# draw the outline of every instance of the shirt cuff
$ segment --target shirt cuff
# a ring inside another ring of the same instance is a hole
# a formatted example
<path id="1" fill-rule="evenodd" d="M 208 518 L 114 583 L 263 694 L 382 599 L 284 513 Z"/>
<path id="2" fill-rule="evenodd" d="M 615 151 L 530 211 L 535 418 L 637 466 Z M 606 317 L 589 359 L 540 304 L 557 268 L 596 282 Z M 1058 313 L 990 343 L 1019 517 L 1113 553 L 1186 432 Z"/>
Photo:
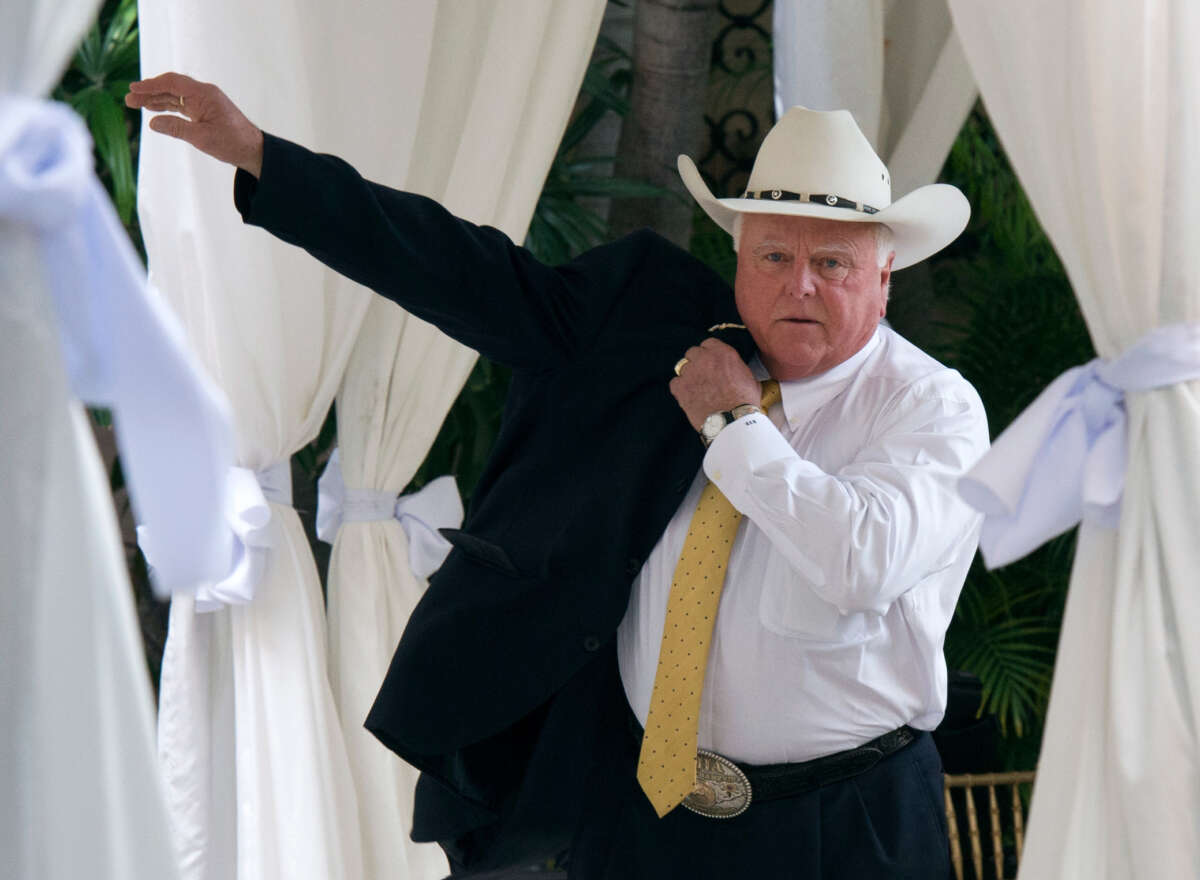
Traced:
<path id="1" fill-rule="evenodd" d="M 820 473 L 816 466 L 802 460 L 767 416 L 760 413 L 752 413 L 727 425 L 715 438 L 704 458 L 703 467 L 707 476 L 740 512 L 747 515 L 751 477 L 753 473 L 772 461 L 791 460 L 813 469 L 814 473 Z"/>

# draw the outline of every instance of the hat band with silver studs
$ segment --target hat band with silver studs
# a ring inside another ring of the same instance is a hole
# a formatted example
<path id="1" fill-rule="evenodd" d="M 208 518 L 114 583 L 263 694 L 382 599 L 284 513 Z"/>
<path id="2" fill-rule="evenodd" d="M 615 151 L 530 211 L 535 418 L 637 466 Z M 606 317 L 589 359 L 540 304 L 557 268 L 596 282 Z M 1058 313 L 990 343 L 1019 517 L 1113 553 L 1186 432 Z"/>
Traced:
<path id="1" fill-rule="evenodd" d="M 802 201 L 834 207 L 853 210 L 867 214 L 873 214 L 878 213 L 879 209 L 865 204 L 831 194 L 813 194 L 797 193 L 784 190 L 774 189 L 755 192 L 747 191 L 742 198 L 775 201 Z"/>

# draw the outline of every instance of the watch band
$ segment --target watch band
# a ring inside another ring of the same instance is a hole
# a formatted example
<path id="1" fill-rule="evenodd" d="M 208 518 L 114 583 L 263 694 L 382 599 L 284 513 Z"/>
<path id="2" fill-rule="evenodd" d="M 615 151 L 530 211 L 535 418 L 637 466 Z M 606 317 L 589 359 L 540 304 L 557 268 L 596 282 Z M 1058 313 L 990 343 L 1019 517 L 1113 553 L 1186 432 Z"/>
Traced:
<path id="1" fill-rule="evenodd" d="M 751 403 L 747 403 L 734 407 L 730 412 L 733 421 L 744 417 L 752 413 L 764 413 L 763 409 L 759 405 Z"/>
<path id="2" fill-rule="evenodd" d="M 735 406 L 731 411 L 720 411 L 709 414 L 704 421 L 699 432 L 703 444 L 707 448 L 720 432 L 730 423 L 755 412 L 763 413 L 762 407 L 752 403 L 745 403 Z"/>

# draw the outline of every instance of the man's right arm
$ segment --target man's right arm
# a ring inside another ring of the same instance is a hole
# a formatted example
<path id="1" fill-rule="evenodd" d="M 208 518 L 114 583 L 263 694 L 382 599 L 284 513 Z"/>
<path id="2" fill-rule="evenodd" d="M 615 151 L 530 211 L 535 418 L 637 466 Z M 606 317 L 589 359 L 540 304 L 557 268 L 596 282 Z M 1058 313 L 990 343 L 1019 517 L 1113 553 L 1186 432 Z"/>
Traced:
<path id="1" fill-rule="evenodd" d="M 151 129 L 183 140 L 204 152 L 239 168 L 235 183 L 235 201 L 244 220 L 302 248 L 338 272 L 374 290 L 494 360 L 518 367 L 544 367 L 565 360 L 589 334 L 603 306 L 587 288 L 587 273 L 546 267 L 496 229 L 481 227 L 456 218 L 432 200 L 366 181 L 347 163 L 260 132 L 217 87 L 170 73 L 132 85 L 126 103 L 137 108 L 183 112 L 187 117 L 158 116 L 151 120 Z"/>

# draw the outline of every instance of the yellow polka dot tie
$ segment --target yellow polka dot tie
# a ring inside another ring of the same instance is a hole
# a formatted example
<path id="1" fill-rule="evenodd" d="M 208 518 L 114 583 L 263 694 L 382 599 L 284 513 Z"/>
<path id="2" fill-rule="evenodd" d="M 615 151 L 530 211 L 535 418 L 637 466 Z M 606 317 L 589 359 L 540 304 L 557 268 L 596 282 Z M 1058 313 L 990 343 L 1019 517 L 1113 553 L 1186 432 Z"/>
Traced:
<path id="1" fill-rule="evenodd" d="M 693 516 L 673 578 L 668 600 L 663 635 L 636 777 L 660 818 L 679 805 L 695 786 L 699 711 L 711 639 L 730 554 L 742 516 L 713 483 L 706 484 Z M 761 405 L 765 411 L 780 399 L 779 383 L 774 380 L 764 381 Z"/>

